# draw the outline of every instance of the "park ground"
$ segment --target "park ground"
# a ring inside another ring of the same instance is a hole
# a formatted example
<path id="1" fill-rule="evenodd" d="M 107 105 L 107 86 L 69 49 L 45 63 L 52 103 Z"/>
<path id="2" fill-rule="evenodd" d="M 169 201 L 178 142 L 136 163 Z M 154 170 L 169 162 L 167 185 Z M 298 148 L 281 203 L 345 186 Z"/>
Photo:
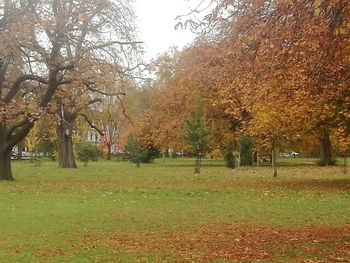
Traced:
<path id="1" fill-rule="evenodd" d="M 344 174 L 341 167 L 318 168 L 305 160 L 301 163 L 296 160 L 279 168 L 279 178 L 272 178 L 271 167 L 244 167 L 234 170 L 225 168 L 220 161 L 205 160 L 200 176 L 193 175 L 193 160 L 179 159 L 170 161 L 157 160 L 154 164 L 137 167 L 131 163 L 114 161 L 90 163 L 87 167 L 80 165 L 78 170 L 60 170 L 54 162 L 42 162 L 40 168 L 29 161 L 18 161 L 13 164 L 14 174 L 17 180 L 13 182 L 0 182 L 0 262 L 164 262 L 302 262 L 306 263 L 325 262 L 350 262 L 350 174 Z"/>

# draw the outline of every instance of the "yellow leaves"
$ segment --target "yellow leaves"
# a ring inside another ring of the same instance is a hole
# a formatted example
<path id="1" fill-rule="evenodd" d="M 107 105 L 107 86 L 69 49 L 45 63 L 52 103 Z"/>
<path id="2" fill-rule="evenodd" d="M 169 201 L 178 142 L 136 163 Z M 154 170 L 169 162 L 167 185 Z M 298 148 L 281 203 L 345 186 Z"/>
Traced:
<path id="1" fill-rule="evenodd" d="M 29 152 L 33 152 L 42 140 L 43 138 L 41 134 L 40 136 L 39 130 L 37 126 L 38 125 L 34 125 L 32 129 L 29 134 L 25 137 L 24 142 L 25 146 L 27 147 Z"/>
<path id="2" fill-rule="evenodd" d="M 333 33 L 337 36 L 340 36 L 348 34 L 349 30 L 348 28 L 342 28 L 340 27 L 334 30 L 336 31 Z"/>
<path id="3" fill-rule="evenodd" d="M 321 0 L 315 0 L 313 5 L 314 11 L 314 15 L 315 17 L 319 17 L 321 12 Z"/>

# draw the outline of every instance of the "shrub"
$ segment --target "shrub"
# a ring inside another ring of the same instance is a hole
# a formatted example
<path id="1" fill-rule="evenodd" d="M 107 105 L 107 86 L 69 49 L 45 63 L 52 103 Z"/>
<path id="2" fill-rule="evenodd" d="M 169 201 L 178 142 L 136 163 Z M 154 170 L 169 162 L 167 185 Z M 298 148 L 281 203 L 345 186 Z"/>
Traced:
<path id="1" fill-rule="evenodd" d="M 84 166 L 87 166 L 89 160 L 90 161 L 97 161 L 97 157 L 98 155 L 97 150 L 95 145 L 90 143 L 84 142 L 82 143 L 77 144 L 76 151 L 78 157 L 84 164 Z"/>
<path id="2" fill-rule="evenodd" d="M 242 137 L 240 140 L 240 161 L 241 165 L 245 166 L 248 165 L 252 165 L 253 163 L 253 159 L 252 161 L 253 155 L 253 148 L 252 141 L 251 137 Z"/>
<path id="3" fill-rule="evenodd" d="M 224 153 L 224 157 L 226 165 L 229 168 L 235 168 L 235 160 L 233 152 L 233 146 L 232 144 L 228 144 L 226 148 Z"/>
<path id="4" fill-rule="evenodd" d="M 143 163 L 151 163 L 156 158 L 160 155 L 160 151 L 153 146 L 149 146 L 141 151 L 140 161 Z"/>
<path id="5" fill-rule="evenodd" d="M 153 146 L 148 146 L 147 148 L 143 148 L 138 141 L 137 137 L 131 134 L 128 138 L 126 143 L 124 147 L 125 152 L 126 152 L 124 156 L 126 160 L 129 160 L 136 164 L 139 168 L 141 162 L 142 163 L 151 163 L 154 159 L 160 155 L 160 151 Z"/>
<path id="6" fill-rule="evenodd" d="M 130 160 L 131 161 L 137 165 L 138 168 L 140 165 L 141 160 L 142 150 L 141 146 L 137 139 L 134 135 L 129 135 L 127 139 L 127 141 L 124 147 L 126 153 L 125 155 L 126 159 Z"/>

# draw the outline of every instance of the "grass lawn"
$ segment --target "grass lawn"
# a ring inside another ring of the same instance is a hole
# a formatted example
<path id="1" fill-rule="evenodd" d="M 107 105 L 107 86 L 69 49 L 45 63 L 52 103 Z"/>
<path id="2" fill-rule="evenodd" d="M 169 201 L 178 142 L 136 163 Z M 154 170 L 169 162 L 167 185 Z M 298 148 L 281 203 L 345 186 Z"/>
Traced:
<path id="1" fill-rule="evenodd" d="M 53 162 L 44 162 L 40 168 L 27 161 L 12 163 L 16 182 L 0 182 L 0 262 L 209 262 L 350 262 L 350 174 L 344 175 L 340 167 L 322 168 L 311 166 L 283 165 L 279 170 L 279 178 L 272 178 L 271 167 L 242 167 L 236 170 L 225 169 L 220 161 L 204 161 L 201 176 L 193 176 L 192 160 L 181 159 L 163 162 L 158 159 L 153 165 L 143 165 L 139 169 L 131 163 L 102 161 L 74 170 L 60 170 Z"/>

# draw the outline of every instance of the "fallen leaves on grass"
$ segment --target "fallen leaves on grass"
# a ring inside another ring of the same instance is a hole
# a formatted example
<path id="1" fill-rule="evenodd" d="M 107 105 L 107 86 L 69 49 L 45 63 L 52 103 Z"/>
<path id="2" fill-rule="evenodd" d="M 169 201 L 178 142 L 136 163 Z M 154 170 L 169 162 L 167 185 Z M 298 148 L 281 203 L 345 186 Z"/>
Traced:
<path id="1" fill-rule="evenodd" d="M 110 237 L 110 241 L 124 250 L 133 251 L 153 251 L 165 258 L 170 256 L 176 259 L 180 257 L 181 261 L 208 262 L 214 260 L 244 261 L 245 260 L 260 260 L 267 259 L 275 263 L 274 258 L 290 258 L 296 259 L 303 263 L 346 262 L 350 262 L 350 226 L 335 228 L 324 226 L 313 226 L 294 229 L 290 229 L 268 226 L 260 227 L 248 225 L 235 226 L 223 224 L 221 225 L 206 225 L 190 231 L 184 232 L 143 233 L 134 236 L 128 235 L 114 235 Z M 314 258 L 310 259 L 311 254 Z"/>

